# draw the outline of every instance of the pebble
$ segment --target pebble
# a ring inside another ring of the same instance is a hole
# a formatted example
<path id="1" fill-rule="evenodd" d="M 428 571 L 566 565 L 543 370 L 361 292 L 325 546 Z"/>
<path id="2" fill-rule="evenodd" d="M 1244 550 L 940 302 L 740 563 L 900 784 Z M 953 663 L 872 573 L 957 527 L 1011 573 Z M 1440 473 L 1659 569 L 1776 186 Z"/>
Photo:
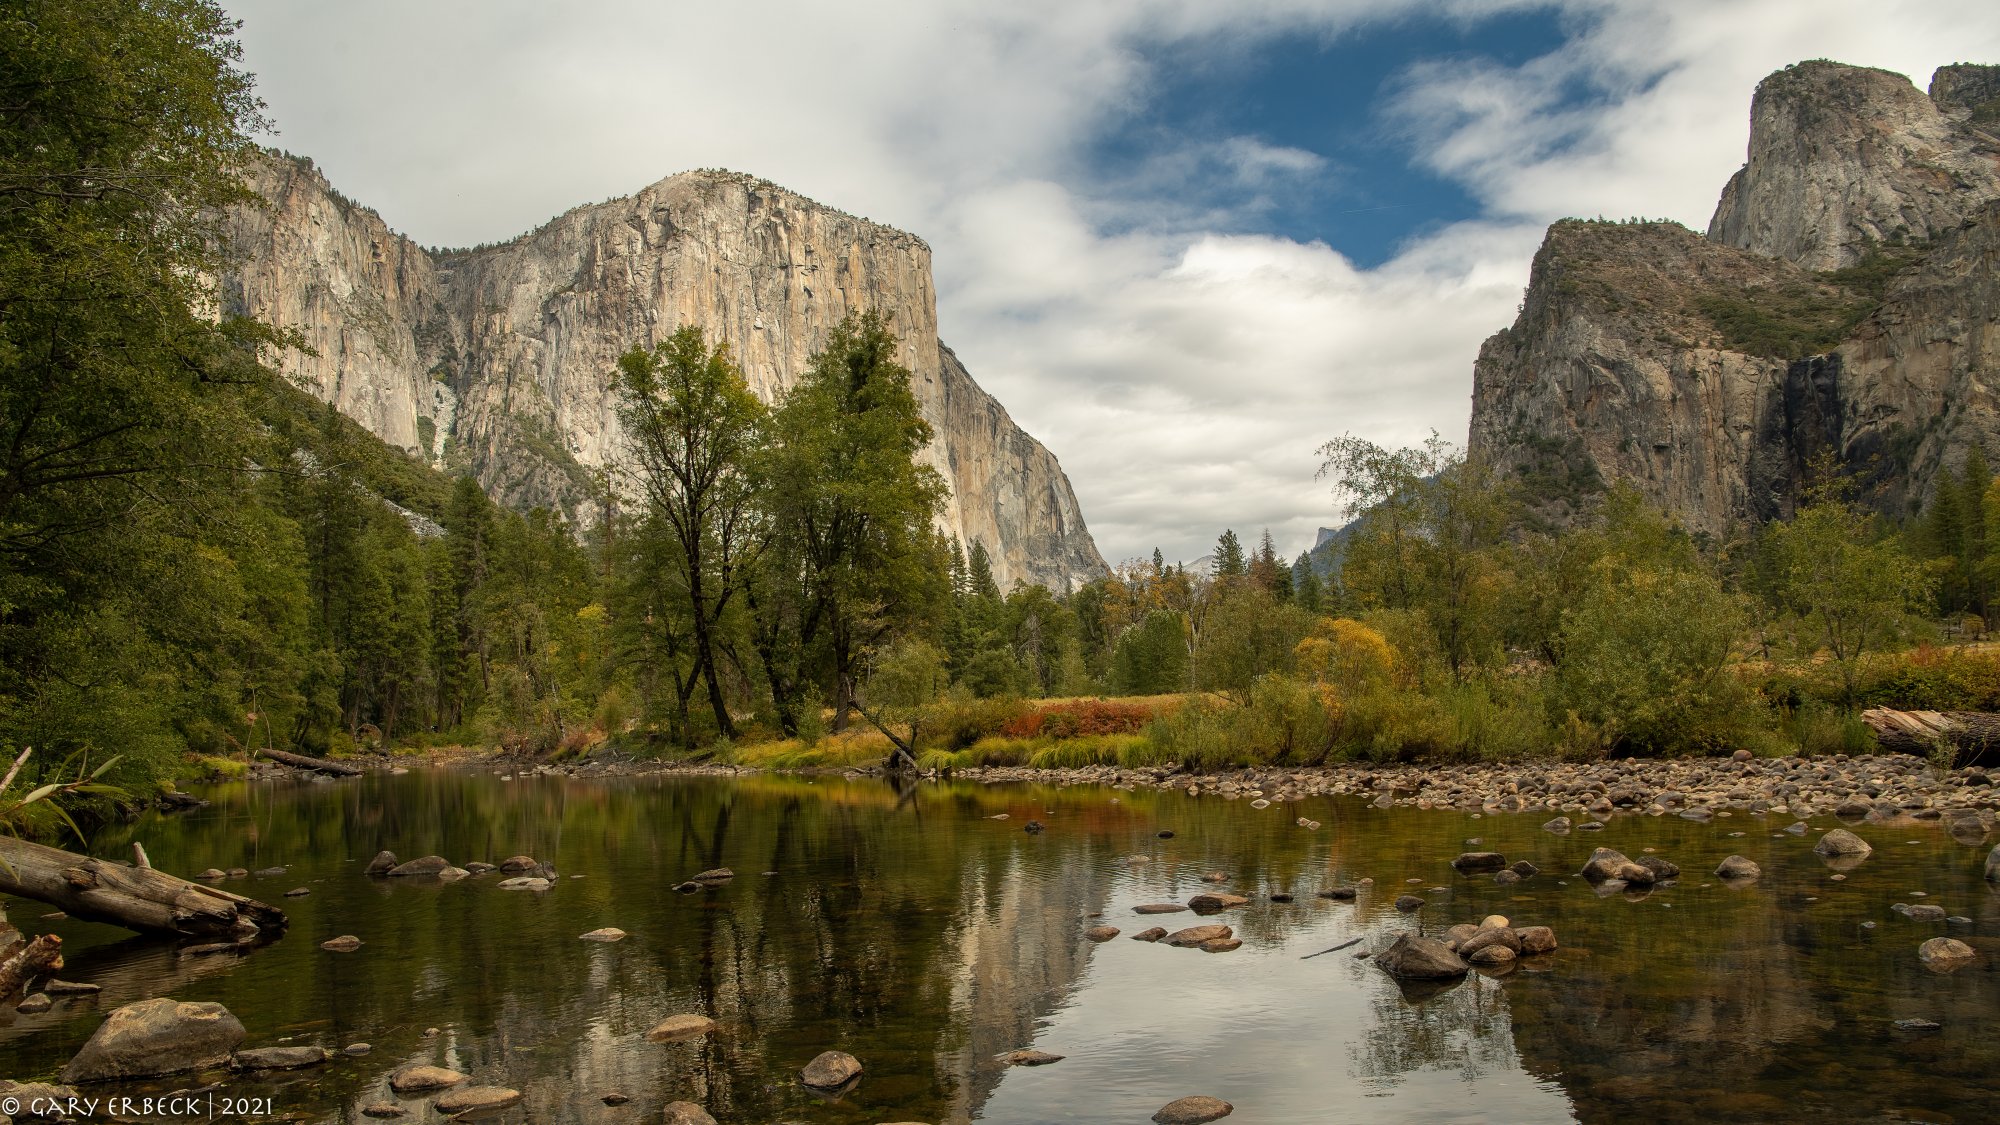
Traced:
<path id="1" fill-rule="evenodd" d="M 364 943 L 357 936 L 349 934 L 335 937 L 320 943 L 320 949 L 336 952 L 351 952 L 359 949 Z"/>

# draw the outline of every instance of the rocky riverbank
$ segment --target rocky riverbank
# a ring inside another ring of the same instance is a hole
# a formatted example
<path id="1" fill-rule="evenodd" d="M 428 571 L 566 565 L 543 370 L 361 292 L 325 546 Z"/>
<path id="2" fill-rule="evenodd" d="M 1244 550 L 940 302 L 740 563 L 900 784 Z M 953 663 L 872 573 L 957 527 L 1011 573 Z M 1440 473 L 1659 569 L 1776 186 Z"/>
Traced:
<path id="1" fill-rule="evenodd" d="M 1924 759 L 1902 755 L 1762 759 L 1741 755 L 1731 758 L 1451 765 L 1349 765 L 1303 769 L 1252 769 L 1214 774 L 1185 774 L 1169 770 L 1104 767 L 1052 770 L 991 767 L 957 771 L 956 777 L 988 783 L 1030 782 L 1177 789 L 1192 795 L 1282 804 L 1309 797 L 1354 796 L 1369 798 L 1376 807 L 1444 808 L 1488 812 L 1549 811 L 1579 817 L 1579 826 L 1614 815 L 1675 815 L 1698 820 L 1735 814 L 1777 813 L 1799 817 L 1831 813 L 1848 819 L 1911 817 L 1993 825 L 2000 802 L 1994 779 L 1980 766 L 1940 772 Z"/>
<path id="2" fill-rule="evenodd" d="M 1907 817 L 1994 825 L 2000 808 L 2000 786 L 1985 768 L 1974 766 L 1941 771 L 1925 759 L 1904 755 L 1756 758 L 1740 753 L 1733 758 L 1633 759 L 1584 763 L 1551 762 L 1437 765 L 1350 764 L 1294 769 L 1264 767 L 1214 773 L 1187 773 L 1168 767 L 1089 766 L 1076 768 L 970 767 L 952 772 L 952 778 L 988 784 L 1026 783 L 1170 789 L 1228 800 L 1283 804 L 1311 797 L 1358 796 L 1380 807 L 1440 808 L 1487 812 L 1554 812 L 1574 817 L 1579 825 L 1617 815 L 1676 815 L 1691 819 L 1766 812 L 1801 817 L 1830 814 L 1850 819 Z M 754 767 L 598 758 L 559 764 L 463 755 L 437 764 L 495 771 L 508 778 L 553 775 L 579 778 L 646 775 L 733 776 L 768 772 Z M 261 763 L 252 776 L 268 779 L 324 776 Z M 855 776 L 879 771 L 840 769 L 797 772 Z M 384 759 L 381 769 L 407 769 Z"/>

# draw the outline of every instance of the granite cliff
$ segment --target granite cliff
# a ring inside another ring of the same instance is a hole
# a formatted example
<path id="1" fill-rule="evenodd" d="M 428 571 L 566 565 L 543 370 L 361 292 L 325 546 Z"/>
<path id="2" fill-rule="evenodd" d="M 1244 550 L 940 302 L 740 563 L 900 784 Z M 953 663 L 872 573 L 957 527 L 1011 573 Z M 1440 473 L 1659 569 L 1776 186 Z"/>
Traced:
<path id="1" fill-rule="evenodd" d="M 1876 504 L 1898 516 L 1920 508 L 1942 469 L 1955 469 L 1975 444 L 2000 461 L 2000 355 L 1990 346 L 2000 319 L 2000 67 L 1958 65 L 1939 69 L 1927 97 L 1898 74 L 1811 61 L 1774 74 L 1759 86 L 1753 102 L 1748 162 L 1726 185 L 1705 238 L 1672 222 L 1562 222 L 1549 228 L 1516 323 L 1485 341 L 1476 363 L 1469 447 L 1522 480 L 1543 516 L 1559 521 L 1607 484 L 1627 481 L 1698 530 L 1717 535 L 1792 511 L 1811 467 L 1829 458 L 1863 481 Z"/>
<path id="2" fill-rule="evenodd" d="M 469 470 L 496 499 L 517 507 L 547 506 L 583 523 L 596 516 L 589 500 L 594 473 L 619 459 L 623 440 L 608 379 L 619 353 L 693 323 L 727 342 L 756 394 L 771 402 L 796 380 L 832 325 L 851 310 L 878 309 L 890 314 L 921 408 L 937 434 L 925 455 L 953 488 L 942 530 L 987 547 L 1002 585 L 1020 580 L 1062 590 L 1105 572 L 1061 465 L 985 392 L 938 337 L 929 247 L 912 235 L 841 213 L 755 178 L 722 171 L 674 175 L 629 197 L 578 208 L 513 241 L 469 250 L 428 251 L 391 230 L 376 213 L 342 197 L 308 162 L 271 155 L 251 170 L 252 185 L 269 206 L 243 209 L 229 219 L 236 264 L 223 281 L 224 302 L 276 327 L 298 331 L 313 350 L 278 357 L 286 374 L 390 443 L 445 467 Z"/>

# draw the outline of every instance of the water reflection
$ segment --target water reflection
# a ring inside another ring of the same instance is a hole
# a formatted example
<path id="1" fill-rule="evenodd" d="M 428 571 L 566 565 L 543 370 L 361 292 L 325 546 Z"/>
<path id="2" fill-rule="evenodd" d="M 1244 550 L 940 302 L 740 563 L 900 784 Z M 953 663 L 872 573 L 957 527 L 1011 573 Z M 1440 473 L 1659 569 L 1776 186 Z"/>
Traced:
<path id="1" fill-rule="evenodd" d="M 1834 1120 L 1983 1118 L 2000 1095 L 2000 1049 L 1983 1027 L 1995 1005 L 2000 901 L 1980 877 L 1984 842 L 1925 826 L 1861 828 L 1877 852 L 1837 882 L 1802 838 L 1760 818 L 1616 819 L 1606 831 L 1562 837 L 1538 830 L 1546 814 L 1490 818 L 1322 801 L 1255 812 L 1244 803 L 1152 793 L 774 778 L 583 781 L 422 772 L 329 785 L 218 787 L 207 811 L 149 820 L 98 842 L 99 855 L 124 855 L 135 838 L 167 869 L 289 866 L 284 874 L 229 885 L 270 901 L 301 885 L 288 938 L 245 956 L 196 956 L 74 920 L 52 923 L 69 943 L 70 977 L 106 985 L 39 1018 L 0 1013 L 0 1072 L 26 1078 L 54 1072 L 112 1006 L 158 994 L 223 1002 L 250 1027 L 252 1044 L 370 1042 L 370 1054 L 293 1074 L 229 1080 L 233 1090 L 267 1092 L 301 1120 L 359 1123 L 397 1066 L 431 1061 L 524 1091 L 525 1104 L 494 1121 L 638 1123 L 677 1098 L 702 1102 L 724 1122 L 1143 1121 L 1166 1100 L 1197 1091 L 1234 1101 L 1243 1120 L 1284 1121 Z M 1412 992 L 1347 951 L 1300 959 L 1357 935 L 1378 949 L 1403 928 L 1433 931 L 1494 912 L 1556 928 L 1563 949 L 1507 974 Z M 1131 907 L 1215 889 L 1201 875 L 1219 871 L 1254 904 L 1219 915 L 1246 943 L 1225 955 L 1080 935 L 1098 920 L 1125 930 L 1194 924 L 1193 915 L 1139 916 Z M 451 884 L 365 879 L 360 868 L 380 848 L 468 861 L 525 853 L 555 861 L 563 877 L 547 895 L 497 891 L 494 876 Z M 1652 894 L 1599 897 L 1572 872 L 1597 844 L 1676 859 L 1689 874 Z M 868 1066 L 858 1088 L 829 1101 L 794 1082 L 796 1068 L 824 1049 L 849 1050 Z M 1506 887 L 1446 866 L 1467 836 L 1545 873 Z M 1920 969 L 1915 944 L 1945 931 L 1982 949 L 1980 962 L 1947 978 Z M 648 1043 L 646 1029 L 680 1011 L 712 1015 L 720 1030 L 687 1043 Z M 1763 864 L 1761 880 L 1734 888 L 1702 874 L 1733 852 Z M 1892 901 L 1938 902 L 1974 924 L 1917 923 L 1887 910 Z M 996 1056 L 1026 1046 L 1069 1056 L 1052 1067 L 1003 1070 Z M 687 896 L 671 889 L 690 874 L 725 865 L 737 879 Z M 1376 881 L 1351 904 L 1314 895 L 1366 877 Z M 316 943 L 344 932 L 367 942 L 354 954 L 323 953 Z M 1891 1021 L 1918 1015 L 1944 1024 L 1934 1033 L 1898 1032 Z M 1414 917 L 1389 906 L 1406 889 L 1432 900 Z M 609 946 L 576 939 L 601 925 L 632 935 Z"/>

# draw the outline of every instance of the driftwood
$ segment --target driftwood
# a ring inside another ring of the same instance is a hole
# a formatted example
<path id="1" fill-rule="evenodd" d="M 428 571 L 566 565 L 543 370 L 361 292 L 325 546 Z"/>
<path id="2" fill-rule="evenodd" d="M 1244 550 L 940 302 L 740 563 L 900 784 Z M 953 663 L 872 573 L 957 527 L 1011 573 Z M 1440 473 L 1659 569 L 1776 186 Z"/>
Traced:
<path id="1" fill-rule="evenodd" d="M 1976 712 L 1901 711 L 1885 708 L 1874 708 L 1862 712 L 1861 719 L 1874 732 L 1878 745 L 1885 750 L 1928 756 L 1942 745 L 1953 751 L 1955 767 L 2000 761 L 2000 714 Z"/>
<path id="2" fill-rule="evenodd" d="M 42 935 L 31 941 L 17 953 L 0 964 L 0 1001 L 8 1000 L 27 983 L 36 977 L 55 972 L 64 967 L 61 952 L 62 938 L 56 935 Z"/>
<path id="3" fill-rule="evenodd" d="M 361 768 L 339 762 L 273 749 L 259 748 L 255 753 L 284 764 L 303 769 L 314 770 L 340 776 L 359 776 L 364 772 Z"/>
<path id="4" fill-rule="evenodd" d="M 282 932 L 288 923 L 282 910 L 229 892 L 183 880 L 151 868 L 141 868 L 75 854 L 30 842 L 0 835 L 0 892 L 48 903 L 77 918 L 105 922 L 145 933 L 184 937 L 241 940 Z"/>

